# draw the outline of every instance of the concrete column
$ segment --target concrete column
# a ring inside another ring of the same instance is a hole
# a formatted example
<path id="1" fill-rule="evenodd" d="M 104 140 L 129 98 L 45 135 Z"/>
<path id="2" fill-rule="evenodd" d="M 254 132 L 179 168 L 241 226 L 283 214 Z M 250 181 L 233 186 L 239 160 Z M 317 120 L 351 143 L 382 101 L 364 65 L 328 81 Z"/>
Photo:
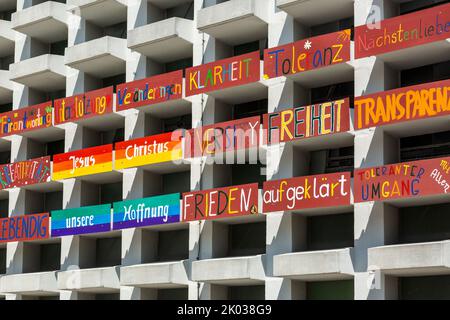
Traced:
<path id="1" fill-rule="evenodd" d="M 388 244 L 394 241 L 398 229 L 396 221 L 398 215 L 395 208 L 376 202 L 354 203 L 354 265 L 355 275 L 354 279 L 355 293 L 355 299 L 395 299 L 397 295 L 397 280 L 375 272 L 375 277 L 373 271 L 377 266 L 367 266 L 367 254 L 369 248 Z M 380 128 L 369 128 L 355 131 L 355 168 L 365 168 L 398 162 L 398 139 L 389 135 Z M 355 75 L 355 97 L 388 90 L 398 86 L 398 79 L 397 72 L 393 70 L 381 60 L 374 57 L 368 57 L 354 61 Z M 382 20 L 396 15 L 396 4 L 387 0 L 370 1 L 366 0 L 355 0 L 355 26 L 370 23 L 375 24 Z"/>

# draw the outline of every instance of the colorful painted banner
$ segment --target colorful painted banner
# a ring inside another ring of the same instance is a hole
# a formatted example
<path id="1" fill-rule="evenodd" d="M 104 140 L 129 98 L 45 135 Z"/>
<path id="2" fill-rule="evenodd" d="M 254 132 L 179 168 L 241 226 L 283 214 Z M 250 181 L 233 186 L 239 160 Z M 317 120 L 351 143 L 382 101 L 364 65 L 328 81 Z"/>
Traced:
<path id="1" fill-rule="evenodd" d="M 388 52 L 407 48 L 446 39 L 450 37 L 450 4 L 445 4 L 416 12 L 387 19 L 371 24 L 363 25 L 355 28 L 355 58 L 360 58 L 382 54 Z"/>
<path id="2" fill-rule="evenodd" d="M 0 137 L 14 134 L 18 134 L 32 130 L 46 128 L 52 126 L 52 101 L 28 107 L 0 114 L 1 120 L 0 133 Z"/>
<path id="3" fill-rule="evenodd" d="M 213 154 L 231 151 L 246 149 L 254 147 L 258 147 L 259 143 L 260 127 L 260 116 L 251 117 L 197 128 L 187 131 L 185 142 L 185 157 L 188 158 L 213 155 Z"/>
<path id="4" fill-rule="evenodd" d="M 322 208 L 334 206 L 341 206 L 350 205 L 350 201 L 351 175 L 349 171 L 342 173 L 336 173 L 312 176 L 299 177 L 265 182 L 263 190 L 263 212 L 266 213 L 278 211 L 287 211 L 314 208 Z"/>
<path id="5" fill-rule="evenodd" d="M 361 129 L 375 126 L 433 117 L 448 115 L 450 114 L 450 80 L 445 80 L 436 82 L 423 84 L 404 88 L 397 89 L 361 97 L 355 98 L 355 115 L 354 122 L 355 129 Z"/>
<path id="6" fill-rule="evenodd" d="M 49 213 L 43 213 L 41 214 L 34 214 L 24 215 L 0 219 L 0 243 L 9 242 L 22 241 L 41 240 L 49 238 Z"/>
<path id="7" fill-rule="evenodd" d="M 400 163 L 364 169 L 355 170 L 354 179 L 354 192 L 355 202 L 378 201 L 393 199 L 418 197 L 429 195 L 450 194 L 450 157 L 442 158 Z"/>
<path id="8" fill-rule="evenodd" d="M 180 193 L 158 196 L 142 199 L 131 200 L 114 203 L 113 207 L 114 211 L 113 216 L 113 230 L 164 224 L 175 223 L 180 221 Z"/>
<path id="9" fill-rule="evenodd" d="M 113 165 L 112 144 L 101 146 L 79 150 L 67 153 L 54 155 L 53 160 L 53 174 L 52 176 L 53 180 L 59 180 L 100 173 L 108 172 L 113 170 Z"/>
<path id="10" fill-rule="evenodd" d="M 127 83 L 117 86 L 117 109 L 118 111 L 145 106 L 153 105 L 159 103 L 171 100 L 181 99 L 183 92 L 183 70 L 179 70 L 173 72 L 155 76 L 148 78 Z"/>
<path id="11" fill-rule="evenodd" d="M 264 52 L 264 78 L 266 79 L 296 74 L 307 71 L 316 69 L 327 66 L 346 62 L 350 60 L 350 46 L 351 30 L 348 29 L 337 32 L 318 36 L 298 41 L 282 46 L 266 49 Z"/>
<path id="12" fill-rule="evenodd" d="M 307 106 L 298 107 L 264 115 L 263 118 L 263 127 L 265 131 L 264 143 L 270 144 L 312 137 L 350 131 L 349 98 L 344 99 Z"/>
<path id="13" fill-rule="evenodd" d="M 55 124 L 60 124 L 73 121 L 95 117 L 113 112 L 113 86 L 93 91 L 70 97 L 59 99 L 54 101 L 55 117 Z"/>
<path id="14" fill-rule="evenodd" d="M 255 52 L 233 57 L 186 69 L 186 96 L 190 96 L 203 93 L 210 92 L 235 86 L 238 86 L 259 81 L 260 79 L 260 55 L 258 51 Z"/>
<path id="15" fill-rule="evenodd" d="M 116 143 L 115 148 L 115 169 L 121 169 L 146 165 L 150 164 L 167 162 L 183 159 L 182 135 L 172 134 L 171 132 L 153 136 L 141 138 L 133 140 Z"/>
<path id="16" fill-rule="evenodd" d="M 229 217 L 227 218 L 256 214 L 258 214 L 258 183 L 249 184 L 215 189 L 186 193 L 183 194 L 183 208 L 182 221 L 210 220 Z"/>
<path id="17" fill-rule="evenodd" d="M 76 208 L 63 210 L 51 211 L 51 233 L 52 237 L 57 237 L 71 235 L 75 235 L 102 232 L 107 232 L 111 230 L 111 207 L 111 204 L 102 205 Z"/>
<path id="18" fill-rule="evenodd" d="M 8 164 L 0 165 L 0 189 L 6 189 L 41 183 L 50 181 L 51 167 L 50 156 L 30 160 Z"/>

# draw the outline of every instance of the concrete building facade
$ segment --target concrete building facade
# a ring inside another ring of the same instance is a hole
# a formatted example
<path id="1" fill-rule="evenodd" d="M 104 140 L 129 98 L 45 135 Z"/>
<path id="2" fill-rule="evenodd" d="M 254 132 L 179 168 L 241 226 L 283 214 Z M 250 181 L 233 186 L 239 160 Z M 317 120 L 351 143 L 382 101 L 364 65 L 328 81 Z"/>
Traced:
<path id="1" fill-rule="evenodd" d="M 448 28 L 447 37 L 383 53 L 360 57 L 355 56 L 354 29 L 369 23 L 440 7 L 448 13 L 447 1 L 346 0 L 65 0 L 0 0 L 0 112 L 7 112 L 112 86 L 115 90 L 114 111 L 109 114 L 80 121 L 71 121 L 28 132 L 0 137 L 0 158 L 2 164 L 14 163 L 53 155 L 170 132 L 178 128 L 190 129 L 349 97 L 350 103 L 350 129 L 342 134 L 333 134 L 272 146 L 258 146 L 259 163 L 225 164 L 196 161 L 120 169 L 104 174 L 95 174 L 0 190 L 2 218 L 77 208 L 161 195 L 205 190 L 258 182 L 260 190 L 266 181 L 358 170 L 410 161 L 450 157 L 450 114 L 391 124 L 355 128 L 353 103 L 356 98 L 396 89 L 450 79 L 450 21 L 443 21 L 442 33 Z M 168 299 L 206 300 L 211 299 L 387 299 L 450 298 L 450 197 L 446 193 L 394 200 L 357 202 L 353 191 L 349 205 L 272 212 L 265 214 L 210 220 L 202 220 L 50 238 L 44 240 L 0 242 L 0 295 L 9 300 L 34 299 L 119 299 L 123 300 Z M 147 107 L 118 110 L 118 85 L 257 51 L 261 52 L 261 65 L 264 50 L 352 28 L 350 59 L 338 67 L 328 66 L 296 76 L 267 77 L 262 73 L 256 83 L 216 94 L 195 94 L 157 108 Z"/>

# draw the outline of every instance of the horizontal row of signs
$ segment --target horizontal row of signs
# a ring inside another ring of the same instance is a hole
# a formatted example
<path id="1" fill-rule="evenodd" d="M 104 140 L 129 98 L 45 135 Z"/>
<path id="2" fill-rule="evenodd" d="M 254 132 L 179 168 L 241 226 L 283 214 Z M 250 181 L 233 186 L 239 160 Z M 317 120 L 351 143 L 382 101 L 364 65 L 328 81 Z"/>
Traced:
<path id="1" fill-rule="evenodd" d="M 340 31 L 301 40 L 277 47 L 266 49 L 264 53 L 264 64 L 261 63 L 259 51 L 205 64 L 152 77 L 123 84 L 117 86 L 117 94 L 114 98 L 113 87 L 105 88 L 21 109 L 1 114 L 0 137 L 79 120 L 112 113 L 115 97 L 117 111 L 153 105 L 199 94 L 257 82 L 261 80 L 284 76 L 293 76 L 304 72 L 347 62 L 351 60 L 351 29 Z M 355 58 L 361 58 L 442 40 L 450 38 L 450 3 L 374 23 L 356 27 L 354 32 L 355 42 Z M 374 109 L 373 104 L 367 104 L 369 109 Z M 365 119 L 368 123 L 377 119 Z M 383 115 L 376 115 L 378 120 Z"/>
<path id="2" fill-rule="evenodd" d="M 350 105 L 349 98 L 283 110 L 268 114 L 225 122 L 187 130 L 181 130 L 117 143 L 64 153 L 55 155 L 52 169 L 49 156 L 10 164 L 0 165 L 0 190 L 32 184 L 96 174 L 129 168 L 217 154 L 245 149 L 256 148 L 260 146 L 346 132 L 350 131 Z M 354 125 L 355 129 L 362 129 L 382 124 L 393 124 L 406 121 L 450 115 L 450 80 L 436 82 L 388 91 L 382 93 L 355 98 Z"/>
<path id="3" fill-rule="evenodd" d="M 51 224 L 49 224 L 49 214 L 29 215 L 0 219 L 0 242 L 41 239 L 49 236 L 49 227 L 53 237 L 103 232 L 122 229 L 191 221 L 220 219 L 284 211 L 298 211 L 307 209 L 350 206 L 352 189 L 355 203 L 415 198 L 425 196 L 450 194 L 450 157 L 446 157 L 355 170 L 352 187 L 351 172 L 346 172 L 284 179 L 265 182 L 261 194 L 257 183 L 183 193 L 170 194 L 141 199 L 123 201 L 114 203 L 112 210 L 110 204 L 53 211 L 51 213 Z"/>

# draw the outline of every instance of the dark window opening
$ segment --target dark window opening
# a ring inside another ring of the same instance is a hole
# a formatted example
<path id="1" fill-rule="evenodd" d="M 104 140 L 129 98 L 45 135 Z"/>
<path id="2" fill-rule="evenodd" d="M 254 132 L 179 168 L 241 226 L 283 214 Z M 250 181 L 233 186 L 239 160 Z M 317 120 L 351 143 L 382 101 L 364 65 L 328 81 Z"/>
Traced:
<path id="1" fill-rule="evenodd" d="M 162 194 L 181 193 L 190 191 L 190 171 L 186 171 L 184 172 L 169 173 L 162 175 Z"/>
<path id="2" fill-rule="evenodd" d="M 450 77 L 450 61 L 447 61 L 439 63 L 403 70 L 400 73 L 401 83 L 401 87 L 405 87 L 410 86 L 431 82 L 449 79 Z"/>
<path id="3" fill-rule="evenodd" d="M 341 99 L 346 98 L 350 98 L 350 106 L 353 107 L 354 93 L 354 82 L 347 82 L 343 83 L 335 84 L 311 89 L 311 104 L 317 104 Z"/>
<path id="4" fill-rule="evenodd" d="M 4 113 L 7 112 L 12 111 L 12 103 L 7 103 L 5 104 L 0 104 L 0 113 Z"/>
<path id="5" fill-rule="evenodd" d="M 416 243 L 438 241 L 450 239 L 450 217 L 448 213 L 450 212 L 450 203 L 443 204 L 431 205 L 424 206 L 400 208 L 399 211 L 399 235 L 398 239 L 400 244 L 407 243 Z"/>
<path id="6" fill-rule="evenodd" d="M 450 155 L 450 131 L 446 131 L 437 133 L 401 138 L 400 141 L 400 160 L 401 162 L 447 156 Z"/>
<path id="7" fill-rule="evenodd" d="M 351 40 L 354 40 L 353 36 L 354 18 L 352 17 L 348 17 L 350 18 L 346 18 L 331 22 L 319 25 L 313 26 L 310 29 L 310 33 L 312 38 L 313 37 L 326 34 L 335 32 L 343 30 L 350 29 L 352 30 L 351 36 Z"/>
<path id="8" fill-rule="evenodd" d="M 337 249 L 342 248 L 353 247 L 354 243 L 354 232 L 353 213 L 325 215 L 307 217 L 307 251 L 324 250 Z"/>
<path id="9" fill-rule="evenodd" d="M 8 71 L 9 69 L 10 64 L 13 64 L 14 62 L 14 55 L 7 55 L 9 56 L 4 56 L 0 57 L 0 70 L 4 70 Z"/>
<path id="10" fill-rule="evenodd" d="M 6 274 L 6 256 L 7 258 L 6 248 L 0 248 L 0 274 Z"/>
<path id="11" fill-rule="evenodd" d="M 266 166 L 260 163 L 255 164 L 235 164 L 231 165 L 231 181 L 230 185 L 239 185 L 253 183 L 258 183 L 258 187 L 261 188 L 263 187 L 263 183 L 266 181 L 266 177 L 261 170 Z"/>
<path id="12" fill-rule="evenodd" d="M 106 267 L 110 267 L 117 266 L 121 265 L 121 237 L 112 237 L 110 238 L 101 238 L 95 239 L 96 241 L 95 267 L 99 268 Z"/>
<path id="13" fill-rule="evenodd" d="M 193 20 L 194 16 L 194 1 L 187 3 L 175 7 L 169 8 L 165 10 L 165 17 L 166 19 L 174 17 L 176 17 Z"/>
<path id="14" fill-rule="evenodd" d="M 325 281 L 311 282 L 307 282 L 306 287 L 306 296 L 307 300 L 354 300 L 354 284 L 353 280 L 341 280 L 339 281 Z"/>
<path id="15" fill-rule="evenodd" d="M 171 261 L 175 261 L 184 260 L 189 258 L 189 232 L 188 228 L 183 230 L 165 231 L 158 232 L 158 261 L 162 262 Z"/>
<path id="16" fill-rule="evenodd" d="M 354 166 L 354 147 L 353 146 L 349 147 L 346 147 L 316 151 L 311 152 L 310 163 L 310 171 L 309 173 L 313 175 L 316 174 L 334 173 L 341 172 L 353 172 Z"/>
<path id="17" fill-rule="evenodd" d="M 172 289 L 158 289 L 157 292 L 157 300 L 188 300 L 188 288 L 176 288 Z"/>
<path id="18" fill-rule="evenodd" d="M 64 140 L 59 140 L 55 141 L 49 142 L 45 144 L 45 156 L 50 156 L 51 158 L 51 160 L 53 160 L 53 156 L 56 154 L 64 153 Z"/>
<path id="19" fill-rule="evenodd" d="M 49 53 L 51 54 L 60 55 L 64 55 L 65 53 L 65 49 L 67 46 L 67 40 L 65 40 L 61 41 L 52 43 L 49 44 Z"/>
<path id="20" fill-rule="evenodd" d="M 124 128 L 116 128 L 118 129 L 113 129 L 109 131 L 106 131 L 100 132 L 100 145 L 114 144 L 115 143 L 119 142 L 124 141 Z"/>
<path id="21" fill-rule="evenodd" d="M 9 149 L 8 151 L 4 151 L 0 152 L 0 165 L 3 164 L 7 164 L 11 163 L 11 152 Z"/>
<path id="22" fill-rule="evenodd" d="M 15 9 L 11 9 L 13 10 L 5 10 L 0 12 L 0 20 L 2 20 L 11 21 L 12 15 L 15 11 Z"/>
<path id="23" fill-rule="evenodd" d="M 398 284 L 399 300 L 450 300 L 450 275 L 442 275 L 440 276 L 433 276 L 411 277 L 402 277 L 398 278 Z"/>
<path id="24" fill-rule="evenodd" d="M 449 0 L 415 0 L 413 1 L 409 1 L 400 3 L 399 6 L 399 14 L 402 15 L 414 12 L 419 11 L 436 6 L 446 3 Z"/>
<path id="25" fill-rule="evenodd" d="M 23 250 L 24 251 L 23 258 L 23 272 L 28 273 L 43 272 L 60 270 L 60 263 L 61 245 L 60 243 L 42 244 L 29 243 L 25 243 Z"/>
<path id="26" fill-rule="evenodd" d="M 261 39 L 263 40 L 259 40 L 246 43 L 237 45 L 236 44 L 233 48 L 233 56 L 237 56 L 257 51 L 261 52 L 260 53 L 260 60 L 264 59 L 264 50 L 268 48 L 268 39 Z"/>
<path id="27" fill-rule="evenodd" d="M 230 224 L 228 227 L 228 236 L 229 240 L 228 251 L 228 257 L 246 256 L 264 254 L 266 251 L 266 222 L 258 222 L 256 223 L 234 224 Z"/>
<path id="28" fill-rule="evenodd" d="M 228 289 L 228 299 L 231 300 L 265 300 L 265 286 L 263 285 L 256 285 L 252 286 L 230 286 Z"/>
<path id="29" fill-rule="evenodd" d="M 172 132 L 178 129 L 191 129 L 192 125 L 192 117 L 191 113 L 186 115 L 180 116 L 164 119 L 162 119 L 162 133 L 165 133 Z"/>
<path id="30" fill-rule="evenodd" d="M 125 73 L 117 75 L 116 75 L 109 77 L 108 77 L 101 79 L 102 84 L 102 88 L 113 86 L 114 90 L 113 88 L 114 93 L 116 93 L 116 87 L 121 84 L 126 82 L 126 77 Z"/>
<path id="31" fill-rule="evenodd" d="M 99 204 L 110 204 L 114 202 L 117 202 L 122 200 L 122 181 L 119 182 L 103 184 L 99 185 L 99 194 L 100 200 Z"/>
<path id="32" fill-rule="evenodd" d="M 186 69 L 193 66 L 193 61 L 192 57 L 187 58 L 183 59 L 182 59 L 166 63 L 165 62 L 164 69 L 165 73 L 167 73 L 179 70 L 183 70 L 183 76 L 185 76 L 185 69 Z"/>
<path id="33" fill-rule="evenodd" d="M 127 37 L 127 22 L 125 21 L 126 22 L 121 22 L 113 25 L 107 26 L 103 28 L 103 36 L 109 36 L 124 39 L 128 38 Z"/>
<path id="34" fill-rule="evenodd" d="M 120 294 L 118 293 L 104 293 L 102 294 L 95 294 L 94 296 L 94 300 L 120 300 Z"/>
<path id="35" fill-rule="evenodd" d="M 9 214 L 9 199 L 4 199 L 0 200 L 0 218 L 8 218 Z"/>
<path id="36" fill-rule="evenodd" d="M 61 191 L 55 191 L 53 192 L 48 192 L 44 194 L 44 207 L 43 212 L 50 212 L 56 210 L 62 210 L 63 198 L 63 192 Z"/>
<path id="37" fill-rule="evenodd" d="M 262 99 L 264 100 L 253 101 L 245 103 L 239 104 L 233 106 L 233 110 L 232 119 L 234 120 L 261 115 L 262 115 L 268 112 L 268 100 L 266 99 Z"/>

